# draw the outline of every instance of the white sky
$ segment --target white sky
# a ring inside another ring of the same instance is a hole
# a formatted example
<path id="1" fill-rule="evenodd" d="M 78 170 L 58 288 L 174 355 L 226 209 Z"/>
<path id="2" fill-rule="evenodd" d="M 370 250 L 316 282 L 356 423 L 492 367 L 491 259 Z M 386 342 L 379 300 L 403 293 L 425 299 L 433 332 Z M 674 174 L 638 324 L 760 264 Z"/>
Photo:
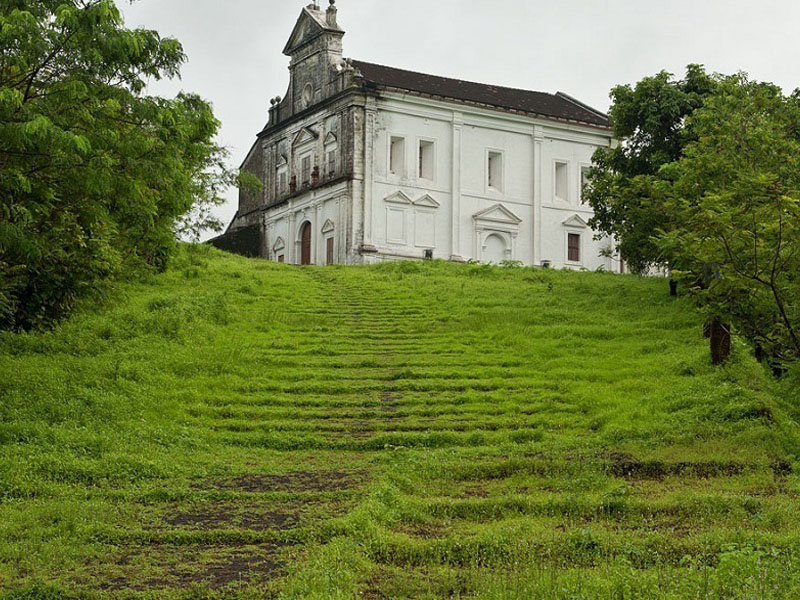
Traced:
<path id="1" fill-rule="evenodd" d="M 602 110 L 608 109 L 610 88 L 621 83 L 632 83 L 664 69 L 680 75 L 688 63 L 704 63 L 710 71 L 729 73 L 745 70 L 755 79 L 776 82 L 788 92 L 800 86 L 800 0 L 338 0 L 339 24 L 345 29 L 344 56 L 449 77 L 549 92 L 562 91 Z M 181 41 L 189 58 L 180 81 L 158 83 L 150 87 L 150 93 L 172 95 L 181 89 L 194 92 L 211 101 L 222 124 L 220 142 L 231 150 L 234 167 L 240 164 L 266 120 L 270 97 L 285 95 L 288 84 L 288 59 L 281 52 L 306 0 L 137 0 L 134 4 L 118 0 L 129 27 L 147 27 Z M 218 211 L 227 224 L 237 209 L 237 190 L 230 190 L 228 203 Z"/>

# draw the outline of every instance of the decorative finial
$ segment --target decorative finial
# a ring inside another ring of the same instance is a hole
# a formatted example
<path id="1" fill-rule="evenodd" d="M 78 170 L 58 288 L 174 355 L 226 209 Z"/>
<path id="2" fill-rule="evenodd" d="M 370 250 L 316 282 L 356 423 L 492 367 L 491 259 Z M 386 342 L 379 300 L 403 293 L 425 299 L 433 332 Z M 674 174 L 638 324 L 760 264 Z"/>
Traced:
<path id="1" fill-rule="evenodd" d="M 330 5 L 327 10 L 327 24 L 331 27 L 338 28 L 337 19 L 337 14 L 338 10 L 335 5 L 335 0 L 330 0 Z"/>

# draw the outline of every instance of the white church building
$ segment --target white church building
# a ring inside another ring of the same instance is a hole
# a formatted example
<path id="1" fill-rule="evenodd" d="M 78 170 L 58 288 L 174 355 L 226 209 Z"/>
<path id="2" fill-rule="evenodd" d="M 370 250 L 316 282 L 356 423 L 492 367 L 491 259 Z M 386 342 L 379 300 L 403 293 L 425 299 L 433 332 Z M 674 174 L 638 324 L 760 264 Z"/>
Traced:
<path id="1" fill-rule="evenodd" d="M 268 121 L 241 167 L 260 178 L 264 187 L 257 193 L 241 192 L 239 209 L 226 234 L 214 242 L 220 247 L 290 264 L 368 264 L 386 260 L 437 259 L 491 263 L 518 261 L 528 265 L 620 271 L 622 264 L 612 255 L 610 239 L 598 240 L 588 225 L 593 213 L 581 196 L 594 150 L 614 143 L 608 117 L 564 93 L 550 94 L 461 81 L 343 58 L 342 41 L 345 32 L 338 24 L 335 0 L 325 10 L 314 3 L 304 8 L 283 52 L 291 59 L 289 88 L 284 98 L 273 98 Z"/>

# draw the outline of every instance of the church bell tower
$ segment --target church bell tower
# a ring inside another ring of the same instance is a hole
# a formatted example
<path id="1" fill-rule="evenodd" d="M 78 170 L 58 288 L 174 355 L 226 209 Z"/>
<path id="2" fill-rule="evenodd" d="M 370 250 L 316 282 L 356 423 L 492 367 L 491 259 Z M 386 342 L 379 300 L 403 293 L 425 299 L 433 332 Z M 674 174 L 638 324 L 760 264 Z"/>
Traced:
<path id="1" fill-rule="evenodd" d="M 335 94 L 339 91 L 339 73 L 343 59 L 342 42 L 345 32 L 338 24 L 335 0 L 329 0 L 330 4 L 326 10 L 321 9 L 316 0 L 303 9 L 283 52 L 290 58 L 290 84 L 286 100 L 290 105 L 290 111 L 292 115 L 299 113 Z"/>

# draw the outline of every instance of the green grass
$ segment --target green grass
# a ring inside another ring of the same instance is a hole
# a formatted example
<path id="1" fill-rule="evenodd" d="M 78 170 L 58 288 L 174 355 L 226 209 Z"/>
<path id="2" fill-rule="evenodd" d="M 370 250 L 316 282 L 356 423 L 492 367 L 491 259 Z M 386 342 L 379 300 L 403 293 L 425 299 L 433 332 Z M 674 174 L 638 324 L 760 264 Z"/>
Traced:
<path id="1" fill-rule="evenodd" d="M 0 600 L 121 598 L 432 599 L 771 599 L 800 597 L 800 478 L 795 474 L 800 446 L 795 375 L 779 385 L 738 344 L 728 366 L 711 368 L 698 317 L 684 300 L 669 298 L 663 281 L 607 275 L 430 263 L 397 263 L 368 268 L 296 268 L 227 256 L 207 247 L 183 247 L 168 273 L 121 287 L 104 307 L 89 306 L 50 334 L 0 334 Z"/>

